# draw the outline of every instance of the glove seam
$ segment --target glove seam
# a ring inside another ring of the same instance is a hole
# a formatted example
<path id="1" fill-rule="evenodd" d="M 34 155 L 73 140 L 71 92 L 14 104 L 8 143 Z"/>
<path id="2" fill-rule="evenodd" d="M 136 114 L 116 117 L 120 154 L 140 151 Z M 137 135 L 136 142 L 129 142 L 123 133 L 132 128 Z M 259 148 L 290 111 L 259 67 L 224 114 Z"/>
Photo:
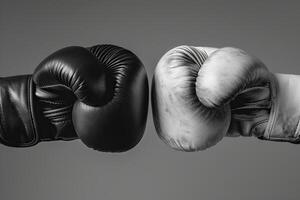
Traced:
<path id="1" fill-rule="evenodd" d="M 28 94 L 29 92 L 28 99 L 28 105 L 30 113 L 29 112 L 30 119 L 33 135 L 33 140 L 30 142 L 26 143 L 26 145 L 33 145 L 37 143 L 38 143 L 38 133 L 35 122 L 35 119 L 33 107 L 33 84 L 31 76 L 27 79 L 29 89 Z"/>
<path id="2" fill-rule="evenodd" d="M 40 102 L 52 104 L 57 105 L 64 105 L 64 103 L 60 102 L 56 102 L 49 100 L 45 100 L 39 99 Z"/>

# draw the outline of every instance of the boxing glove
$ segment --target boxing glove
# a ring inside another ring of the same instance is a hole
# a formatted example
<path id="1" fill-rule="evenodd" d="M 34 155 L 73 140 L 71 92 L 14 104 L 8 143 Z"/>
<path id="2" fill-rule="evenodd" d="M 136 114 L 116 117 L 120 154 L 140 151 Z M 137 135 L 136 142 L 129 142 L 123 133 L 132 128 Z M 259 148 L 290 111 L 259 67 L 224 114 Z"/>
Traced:
<path id="1" fill-rule="evenodd" d="M 98 45 L 87 48 L 75 46 L 64 48 L 53 53 L 40 63 L 32 75 L 0 78 L 0 142 L 5 145 L 16 147 L 25 147 L 32 146 L 42 141 L 71 140 L 79 138 L 89 147 L 100 151 L 119 152 L 128 150 L 136 145 L 142 138 L 146 123 L 148 103 L 148 84 L 146 72 L 141 61 L 130 51 L 114 45 Z"/>
<path id="2" fill-rule="evenodd" d="M 192 151 L 203 150 L 216 144 L 225 136 L 255 136 L 260 139 L 275 141 L 284 141 L 294 143 L 300 143 L 299 121 L 300 117 L 300 76 L 295 75 L 277 74 L 271 73 L 259 59 L 240 49 L 229 47 L 222 48 L 179 46 L 169 51 L 160 59 L 155 70 L 152 85 L 152 103 L 154 122 L 158 134 L 163 141 L 175 149 L 185 151 Z"/>

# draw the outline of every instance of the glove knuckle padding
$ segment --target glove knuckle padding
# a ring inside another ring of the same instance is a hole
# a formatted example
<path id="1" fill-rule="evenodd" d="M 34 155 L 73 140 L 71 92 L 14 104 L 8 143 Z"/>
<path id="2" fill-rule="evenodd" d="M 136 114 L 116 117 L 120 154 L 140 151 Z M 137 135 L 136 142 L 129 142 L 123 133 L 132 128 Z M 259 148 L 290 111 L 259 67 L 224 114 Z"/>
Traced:
<path id="1" fill-rule="evenodd" d="M 105 91 L 110 87 L 106 87 L 106 80 L 104 68 L 101 63 L 98 62 L 97 58 L 90 53 L 86 48 L 80 47 L 68 47 L 57 51 L 49 56 L 37 67 L 33 76 L 33 79 L 39 89 L 46 91 L 58 90 L 62 87 L 65 88 L 64 92 L 68 90 L 72 91 L 80 101 L 86 102 L 88 104 L 92 104 L 99 105 L 104 103 L 107 97 L 105 95 L 111 94 L 111 91 Z"/>
<path id="2" fill-rule="evenodd" d="M 239 49 L 230 47 L 212 50 L 205 47 L 179 46 L 166 53 L 161 59 L 158 64 L 153 78 L 152 99 L 154 121 L 160 137 L 174 148 L 186 151 L 201 150 L 205 149 L 215 144 L 219 141 L 226 135 L 235 136 L 238 131 L 240 135 L 263 134 L 269 114 L 271 105 L 271 92 L 272 76 L 263 63 L 254 57 Z"/>
<path id="3" fill-rule="evenodd" d="M 259 60 L 252 57 L 242 50 L 230 47 L 226 47 L 218 50 L 211 54 L 209 58 L 205 62 L 200 69 L 198 75 L 196 83 L 196 87 L 197 95 L 200 100 L 205 106 L 209 107 L 213 107 L 222 106 L 227 103 L 231 101 L 235 96 L 245 89 L 250 88 L 256 85 L 265 85 L 269 84 L 270 80 L 270 74 L 266 67 Z"/>
<path id="4" fill-rule="evenodd" d="M 108 45 L 101 46 L 96 46 L 89 49 L 92 55 L 96 57 L 100 63 L 102 63 L 106 72 L 110 75 L 112 87 L 111 97 L 103 106 L 95 106 L 87 104 L 81 101 L 76 102 L 73 109 L 73 120 L 77 134 L 86 145 L 92 148 L 104 151 L 125 151 L 135 146 L 141 139 L 145 128 L 148 106 L 148 83 L 146 73 L 141 62 L 134 54 L 129 51 L 119 47 Z"/>

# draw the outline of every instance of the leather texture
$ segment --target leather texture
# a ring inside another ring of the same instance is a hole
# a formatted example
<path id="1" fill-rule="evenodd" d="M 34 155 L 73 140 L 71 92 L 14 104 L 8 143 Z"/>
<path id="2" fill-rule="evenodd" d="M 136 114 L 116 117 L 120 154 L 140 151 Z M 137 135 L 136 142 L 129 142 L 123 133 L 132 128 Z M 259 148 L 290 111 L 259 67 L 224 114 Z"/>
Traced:
<path id="1" fill-rule="evenodd" d="M 41 141 L 70 140 L 80 138 L 87 146 L 100 151 L 118 152 L 128 150 L 138 144 L 143 135 L 147 118 L 148 102 L 148 82 L 144 66 L 137 56 L 128 50 L 114 45 L 97 45 L 86 48 L 77 46 L 67 47 L 57 51 L 50 55 L 39 64 L 32 76 L 7 77 L 1 79 L 1 110 L 3 114 L 1 120 L 1 143 L 10 146 L 31 146 Z"/>
<path id="2" fill-rule="evenodd" d="M 0 128 L 0 143 L 10 146 L 18 147 L 19 146 L 31 146 L 37 143 L 39 139 L 35 122 L 34 113 L 34 107 L 33 98 L 34 88 L 32 85 L 32 80 L 30 75 L 26 75 L 22 76 L 17 76 L 4 78 L 0 78 L 0 121 L 1 119 Z"/>
<path id="3" fill-rule="evenodd" d="M 300 131 L 299 123 L 300 115 L 299 98 L 293 98 L 292 92 L 299 91 L 300 78 L 296 76 L 273 75 L 260 60 L 240 49 L 230 47 L 220 48 L 184 46 L 179 46 L 167 52 L 160 60 L 155 70 L 152 86 L 152 102 L 154 122 L 159 136 L 166 143 L 175 149 L 185 151 L 203 150 L 216 144 L 225 136 L 255 136 L 261 139 L 277 141 L 286 141 L 298 144 Z"/>

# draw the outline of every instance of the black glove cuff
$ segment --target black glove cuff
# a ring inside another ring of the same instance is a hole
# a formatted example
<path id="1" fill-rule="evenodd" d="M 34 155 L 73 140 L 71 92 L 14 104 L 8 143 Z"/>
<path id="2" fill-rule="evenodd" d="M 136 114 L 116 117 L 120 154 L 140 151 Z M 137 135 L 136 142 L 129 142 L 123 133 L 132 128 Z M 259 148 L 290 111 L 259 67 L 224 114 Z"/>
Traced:
<path id="1" fill-rule="evenodd" d="M 8 146 L 19 147 L 26 147 L 35 145 L 39 140 L 35 123 L 34 115 L 33 100 L 34 88 L 33 88 L 31 75 L 25 75 L 21 76 L 17 76 L 4 78 L 0 78 L 0 143 Z"/>

